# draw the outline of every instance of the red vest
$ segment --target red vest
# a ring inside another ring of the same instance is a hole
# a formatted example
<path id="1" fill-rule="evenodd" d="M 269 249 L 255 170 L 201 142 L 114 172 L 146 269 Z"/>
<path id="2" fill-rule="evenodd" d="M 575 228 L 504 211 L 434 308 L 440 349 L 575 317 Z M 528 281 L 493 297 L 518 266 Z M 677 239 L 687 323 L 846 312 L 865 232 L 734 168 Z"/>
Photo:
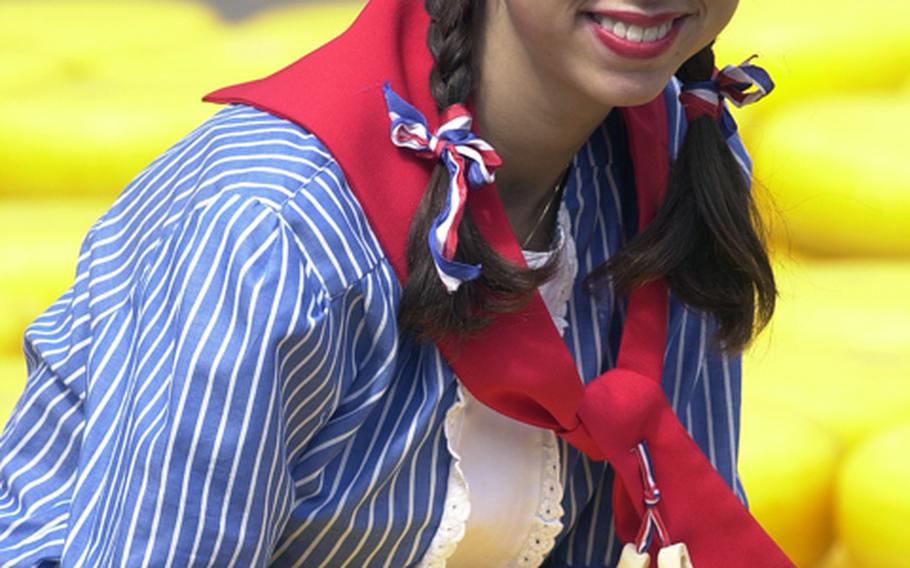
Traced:
<path id="1" fill-rule="evenodd" d="M 618 473 L 613 497 L 617 534 L 627 542 L 634 539 L 645 509 L 639 467 L 632 450 L 640 441 L 647 440 L 662 495 L 658 508 L 674 541 L 685 541 L 698 568 L 785 567 L 794 566 L 755 521 L 701 452 L 674 414 L 659 384 L 666 341 L 667 291 L 662 280 L 635 290 L 630 299 L 617 367 L 585 385 L 539 294 L 523 311 L 498 317 L 482 334 L 462 344 L 444 340 L 437 345 L 463 384 L 479 401 L 512 418 L 553 430 L 593 459 L 607 459 Z M 321 48 L 268 77 L 216 90 L 202 98 L 207 102 L 248 104 L 299 124 L 319 138 L 336 158 L 401 282 L 407 279 L 405 255 L 408 230 L 434 164 L 392 145 L 382 85 L 387 80 L 394 90 L 428 117 L 431 131 L 439 125 L 428 83 L 432 60 L 425 43 L 429 19 L 417 0 L 371 0 L 350 29 Z M 623 110 L 635 173 L 641 226 L 653 218 L 664 192 L 669 169 L 667 112 L 662 96 L 648 104 Z M 483 235 L 503 256 L 523 265 L 524 260 L 493 184 L 472 191 L 467 205 Z"/>

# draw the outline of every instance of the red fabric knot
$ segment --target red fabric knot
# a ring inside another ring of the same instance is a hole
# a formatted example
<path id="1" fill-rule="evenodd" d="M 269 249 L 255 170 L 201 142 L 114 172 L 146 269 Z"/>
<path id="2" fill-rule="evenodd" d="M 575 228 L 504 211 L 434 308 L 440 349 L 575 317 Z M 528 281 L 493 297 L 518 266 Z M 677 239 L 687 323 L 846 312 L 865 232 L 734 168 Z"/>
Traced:
<path id="1" fill-rule="evenodd" d="M 628 369 L 616 368 L 605 373 L 588 384 L 578 410 L 580 430 L 585 432 L 590 439 L 585 445 L 597 449 L 592 453 L 610 461 L 621 459 L 635 461 L 635 457 L 629 453 L 629 449 L 634 447 L 656 427 L 661 408 L 667 398 L 658 383 L 649 377 Z"/>
<path id="2" fill-rule="evenodd" d="M 615 508 L 619 524 L 633 535 L 643 537 L 649 530 L 641 531 L 642 522 L 666 534 L 662 518 L 658 524 L 651 510 L 660 502 L 661 494 L 655 483 L 644 483 L 636 450 L 641 441 L 651 438 L 659 429 L 669 405 L 665 394 L 657 381 L 641 373 L 624 368 L 614 368 L 587 384 L 577 412 L 579 423 L 575 429 L 558 434 L 592 459 L 608 461 L 617 473 L 613 500 L 624 504 Z"/>

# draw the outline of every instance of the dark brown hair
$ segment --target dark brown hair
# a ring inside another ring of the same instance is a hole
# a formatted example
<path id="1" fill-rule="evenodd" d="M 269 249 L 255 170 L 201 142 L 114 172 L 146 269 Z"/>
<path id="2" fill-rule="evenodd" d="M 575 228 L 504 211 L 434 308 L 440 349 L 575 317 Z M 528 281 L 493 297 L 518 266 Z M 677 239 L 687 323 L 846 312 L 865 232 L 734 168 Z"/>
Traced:
<path id="1" fill-rule="evenodd" d="M 458 230 L 459 242 L 455 260 L 483 265 L 480 277 L 462 284 L 456 292 L 449 294 L 439 280 L 427 243 L 427 236 L 433 220 L 443 210 L 448 191 L 449 173 L 440 161 L 434 169 L 409 231 L 407 254 L 409 276 L 402 295 L 398 320 L 402 330 L 416 332 L 420 338 L 431 339 L 450 334 L 463 337 L 484 327 L 493 315 L 520 309 L 538 286 L 553 276 L 558 260 L 555 256 L 545 265 L 536 270 L 515 265 L 498 254 L 481 235 L 467 207 Z M 474 0 L 426 0 L 425 7 L 431 19 L 427 41 L 435 62 L 430 75 L 430 88 L 440 112 L 452 104 L 466 102 L 472 90 L 473 8 L 479 3 Z"/>
<path id="2" fill-rule="evenodd" d="M 666 200 L 654 220 L 605 263 L 595 269 L 585 278 L 588 292 L 595 295 L 609 285 L 619 297 L 641 284 L 664 276 L 674 296 L 689 307 L 710 313 L 717 321 L 716 344 L 731 353 L 743 349 L 758 330 L 766 325 L 774 311 L 777 289 L 763 240 L 763 229 L 746 180 L 716 121 L 706 116 L 692 121 L 673 165 Z M 480 278 L 462 285 L 456 293 L 449 294 L 440 282 L 425 239 L 433 219 L 444 206 L 449 174 L 441 162 L 434 170 L 410 230 L 407 255 L 410 275 L 403 292 L 399 315 L 400 328 L 430 339 L 453 333 L 462 336 L 482 328 L 495 313 L 520 309 L 532 291 L 554 274 L 557 259 L 536 270 L 519 267 L 501 257 L 481 236 L 467 210 L 459 230 L 459 244 L 456 259 L 483 266 Z M 427 41 L 435 62 L 429 84 L 440 112 L 451 104 L 466 102 L 472 91 L 472 53 L 476 0 L 425 0 L 425 7 L 431 19 Z M 710 79 L 714 68 L 714 54 L 710 44 L 686 62 L 676 74 L 684 82 Z"/>

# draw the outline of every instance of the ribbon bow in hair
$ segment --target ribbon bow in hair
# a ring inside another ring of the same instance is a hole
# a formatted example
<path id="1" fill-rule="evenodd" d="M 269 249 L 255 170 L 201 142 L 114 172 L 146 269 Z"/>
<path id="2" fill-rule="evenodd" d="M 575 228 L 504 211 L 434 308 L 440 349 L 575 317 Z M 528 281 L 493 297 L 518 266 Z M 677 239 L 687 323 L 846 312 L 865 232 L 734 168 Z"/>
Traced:
<path id="1" fill-rule="evenodd" d="M 685 109 L 687 118 L 690 122 L 703 115 L 707 115 L 719 121 L 726 137 L 731 136 L 735 131 L 735 124 L 724 108 L 723 100 L 727 99 L 736 106 L 740 107 L 756 102 L 771 92 L 775 85 L 767 71 L 760 67 L 751 63 L 755 56 L 752 56 L 739 66 L 729 65 L 716 72 L 711 80 L 691 82 L 683 84 L 680 99 Z"/>
<path id="2" fill-rule="evenodd" d="M 441 126 L 434 132 L 430 132 L 426 117 L 417 109 L 403 99 L 386 83 L 383 88 L 391 122 L 391 139 L 396 146 L 413 150 L 421 157 L 429 159 L 441 159 L 448 168 L 450 181 L 447 201 L 442 211 L 434 220 L 428 236 L 429 245 L 439 276 L 449 293 L 455 292 L 462 283 L 477 278 L 481 271 L 481 266 L 457 262 L 454 258 L 458 243 L 458 227 L 462 218 L 468 190 L 494 182 L 494 170 L 502 164 L 501 159 L 490 144 L 479 138 L 471 131 L 472 117 L 463 105 L 454 105 L 448 108 L 441 117 Z"/>

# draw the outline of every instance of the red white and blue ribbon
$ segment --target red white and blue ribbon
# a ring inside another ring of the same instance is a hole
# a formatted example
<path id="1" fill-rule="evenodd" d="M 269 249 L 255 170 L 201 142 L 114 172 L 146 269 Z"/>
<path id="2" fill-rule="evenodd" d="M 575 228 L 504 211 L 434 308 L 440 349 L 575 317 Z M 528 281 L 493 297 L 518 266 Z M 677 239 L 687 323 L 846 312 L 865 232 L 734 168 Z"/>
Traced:
<path id="1" fill-rule="evenodd" d="M 663 546 L 668 546 L 670 542 L 669 534 L 657 508 L 661 495 L 655 480 L 650 456 L 646 442 L 642 441 L 632 451 L 636 454 L 639 464 L 644 491 L 644 498 L 646 509 L 642 524 L 636 539 L 636 547 L 639 554 L 646 554 L 655 533 Z"/>
<path id="2" fill-rule="evenodd" d="M 448 198 L 444 208 L 434 220 L 428 236 L 429 245 L 439 276 L 449 293 L 455 292 L 462 283 L 477 278 L 481 271 L 481 266 L 454 261 L 458 243 L 458 227 L 461 221 L 469 189 L 478 187 L 494 182 L 494 172 L 502 163 L 492 146 L 471 132 L 472 117 L 463 105 L 452 105 L 442 114 L 440 127 L 434 132 L 430 132 L 426 117 L 417 109 L 403 99 L 386 83 L 383 88 L 391 122 L 391 140 L 397 146 L 413 150 L 422 158 L 443 160 L 449 172 L 449 185 Z"/>
<path id="3" fill-rule="evenodd" d="M 722 104 L 725 98 L 738 107 L 756 102 L 771 92 L 775 85 L 767 71 L 760 67 L 751 63 L 754 55 L 738 66 L 730 65 L 716 72 L 712 80 L 692 82 L 683 84 L 680 100 L 684 107 L 687 118 L 690 122 L 703 115 L 707 115 L 720 122 L 726 138 L 735 133 L 735 124 Z"/>

